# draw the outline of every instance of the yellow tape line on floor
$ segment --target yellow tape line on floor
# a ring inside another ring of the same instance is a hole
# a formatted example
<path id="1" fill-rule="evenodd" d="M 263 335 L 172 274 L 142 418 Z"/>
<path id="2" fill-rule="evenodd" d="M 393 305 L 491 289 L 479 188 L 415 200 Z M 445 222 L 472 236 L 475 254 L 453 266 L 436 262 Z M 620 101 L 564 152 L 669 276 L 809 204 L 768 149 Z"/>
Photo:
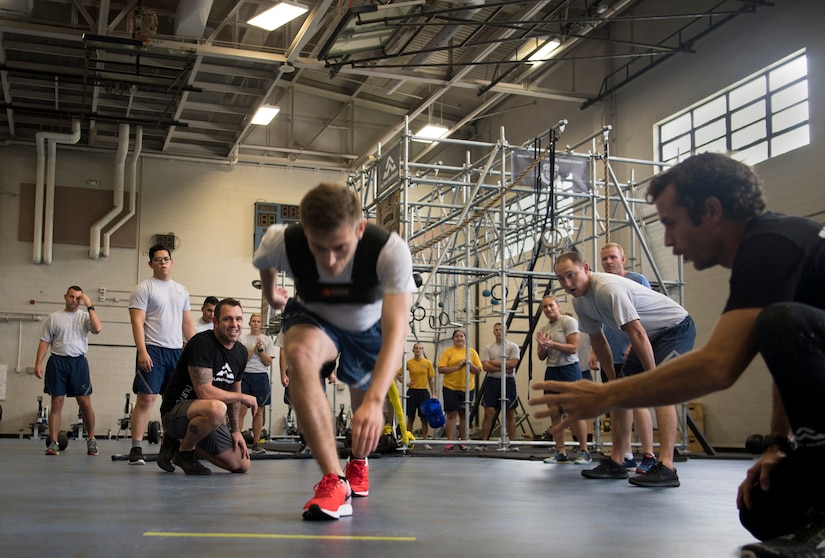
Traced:
<path id="1" fill-rule="evenodd" d="M 402 541 L 411 542 L 417 539 L 413 537 L 368 536 L 342 536 L 320 535 L 301 535 L 279 534 L 241 533 L 196 533 L 174 532 L 146 532 L 142 535 L 149 537 L 166 537 L 217 538 L 248 538 L 271 539 L 302 539 L 325 540 L 346 540 L 369 541 L 391 541 L 395 542 Z"/>

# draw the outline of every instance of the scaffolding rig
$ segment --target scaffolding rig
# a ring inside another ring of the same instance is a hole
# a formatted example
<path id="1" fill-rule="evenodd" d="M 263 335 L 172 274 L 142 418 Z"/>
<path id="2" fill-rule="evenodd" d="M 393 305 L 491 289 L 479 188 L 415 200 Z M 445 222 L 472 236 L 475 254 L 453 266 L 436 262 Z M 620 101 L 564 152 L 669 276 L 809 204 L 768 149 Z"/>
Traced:
<path id="1" fill-rule="evenodd" d="M 563 290 L 554 283 L 553 258 L 563 251 L 575 249 L 597 263 L 600 244 L 618 240 L 624 247 L 633 270 L 646 272 L 653 287 L 682 304 L 684 283 L 681 259 L 670 258 L 663 266 L 649 239 L 660 227 L 642 194 L 649 179 L 667 165 L 661 162 L 610 156 L 609 147 L 610 125 L 560 150 L 558 143 L 568 121 L 562 120 L 545 132 L 521 145 L 510 145 L 501 126 L 497 142 L 420 137 L 412 134 L 407 120 L 403 137 L 386 151 L 379 146 L 371 164 L 350 176 L 349 181 L 360 197 L 367 216 L 402 235 L 412 250 L 414 272 L 421 276 L 421 285 L 411 307 L 410 326 L 414 340 L 432 344 L 436 354 L 457 326 L 469 332 L 472 326 L 492 319 L 505 324 L 504 333 L 522 347 L 518 370 L 526 369 L 530 381 L 533 377 L 533 333 L 541 317 L 540 300 L 548 293 L 566 301 Z M 419 162 L 413 154 L 417 142 L 434 142 L 458 158 L 463 148 L 463 162 L 452 164 Z M 684 404 L 680 414 L 681 442 L 676 448 L 686 450 L 688 418 Z M 506 451 L 511 443 L 505 420 L 500 423 L 499 450 Z M 470 392 L 465 393 L 464 419 L 469 425 L 472 414 Z M 532 426 L 522 404 L 516 427 Z M 593 438 L 597 449 L 602 448 L 598 418 Z M 500 413 L 503 417 L 507 398 L 502 397 Z M 619 181 L 618 172 L 629 174 L 627 181 Z M 578 149 L 589 145 L 587 153 Z"/>

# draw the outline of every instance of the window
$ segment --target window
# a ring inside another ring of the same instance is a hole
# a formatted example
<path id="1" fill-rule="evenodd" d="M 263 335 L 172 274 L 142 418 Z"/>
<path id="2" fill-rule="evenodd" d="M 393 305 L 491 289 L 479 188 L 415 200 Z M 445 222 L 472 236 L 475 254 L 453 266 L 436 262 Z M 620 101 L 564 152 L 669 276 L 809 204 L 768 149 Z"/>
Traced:
<path id="1" fill-rule="evenodd" d="M 658 137 L 658 160 L 669 163 L 676 163 L 692 155 L 704 152 L 724 152 L 745 163 L 752 165 L 806 145 L 810 143 L 807 70 L 807 57 L 804 49 L 779 61 L 738 83 L 685 110 L 673 115 L 655 126 Z"/>

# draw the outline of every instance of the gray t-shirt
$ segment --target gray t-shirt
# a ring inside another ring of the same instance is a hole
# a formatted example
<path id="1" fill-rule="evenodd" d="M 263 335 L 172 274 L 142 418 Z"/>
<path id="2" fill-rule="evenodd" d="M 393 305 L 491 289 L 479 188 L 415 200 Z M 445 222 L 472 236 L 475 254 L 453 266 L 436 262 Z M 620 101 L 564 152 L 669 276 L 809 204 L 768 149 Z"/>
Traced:
<path id="1" fill-rule="evenodd" d="M 573 334 L 579 333 L 579 324 L 575 318 L 565 315 L 561 315 L 559 319 L 552 323 L 548 321 L 541 329 L 542 333 L 556 343 L 568 344 L 567 337 Z M 554 349 L 548 349 L 545 361 L 547 367 L 559 367 L 579 362 L 579 358 L 578 353 L 569 353 Z"/>
<path id="2" fill-rule="evenodd" d="M 503 355 L 505 360 L 515 359 L 519 359 L 520 355 L 520 347 L 511 341 L 507 340 L 504 344 L 494 342 L 486 346 L 482 352 L 482 360 L 486 360 L 500 362 L 502 358 L 502 344 L 506 347 Z M 498 378 L 502 377 L 500 369 L 496 372 L 487 372 L 487 377 Z M 515 370 L 511 373 L 506 374 L 511 377 L 515 376 Z"/>
<path id="3" fill-rule="evenodd" d="M 84 355 L 88 352 L 88 335 L 91 330 L 89 313 L 82 311 L 69 312 L 64 310 L 50 314 L 44 323 L 41 337 L 42 341 L 50 344 L 50 352 L 55 355 L 73 357 Z"/>
<path id="4" fill-rule="evenodd" d="M 619 276 L 605 273 L 591 272 L 591 285 L 586 295 L 573 298 L 573 307 L 579 319 L 580 328 L 583 333 L 592 334 L 599 332 L 604 324 L 605 328 L 619 329 L 623 325 L 638 319 L 649 337 L 653 336 L 664 329 L 677 325 L 688 315 L 687 311 L 674 301 L 662 294 Z"/>
<path id="5" fill-rule="evenodd" d="M 172 280 L 164 281 L 151 277 L 138 284 L 133 290 L 130 296 L 129 308 L 139 309 L 145 311 L 144 330 L 146 344 L 165 348 L 180 349 L 183 345 L 183 335 L 182 331 L 183 313 L 190 311 L 189 293 L 185 287 Z"/>

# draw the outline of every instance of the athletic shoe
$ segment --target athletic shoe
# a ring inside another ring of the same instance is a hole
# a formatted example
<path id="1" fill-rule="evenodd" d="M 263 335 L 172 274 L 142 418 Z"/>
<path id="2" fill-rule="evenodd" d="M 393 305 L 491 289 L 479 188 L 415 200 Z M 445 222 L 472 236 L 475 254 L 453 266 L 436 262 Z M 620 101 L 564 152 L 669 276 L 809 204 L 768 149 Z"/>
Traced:
<path id="1" fill-rule="evenodd" d="M 641 462 L 636 469 L 635 473 L 645 473 L 649 472 L 651 468 L 655 465 L 657 461 L 655 456 L 651 454 L 645 453 Z"/>
<path id="2" fill-rule="evenodd" d="M 138 446 L 139 447 L 132 447 L 129 454 L 128 463 L 130 465 L 145 465 L 144 457 L 142 452 L 142 448 Z"/>
<path id="3" fill-rule="evenodd" d="M 572 462 L 567 455 L 556 450 L 551 457 L 544 459 L 543 463 L 552 464 L 566 464 Z"/>
<path id="4" fill-rule="evenodd" d="M 45 452 L 45 455 L 59 455 L 60 451 L 59 444 L 56 442 L 50 442 Z"/>
<path id="5" fill-rule="evenodd" d="M 429 444 L 424 444 L 423 447 L 423 449 L 427 450 L 431 450 L 434 448 Z"/>
<path id="6" fill-rule="evenodd" d="M 486 445 L 479 445 L 474 448 L 474 451 L 479 452 L 486 452 L 487 450 L 487 449 Z"/>
<path id="7" fill-rule="evenodd" d="M 303 509 L 303 519 L 308 520 L 329 520 L 352 515 L 352 508 L 351 503 L 352 493 L 349 483 L 344 479 L 330 473 L 325 475 L 319 483 L 314 486 L 315 496 L 307 502 Z"/>
<path id="8" fill-rule="evenodd" d="M 460 444 L 459 447 L 460 451 L 464 452 L 468 452 L 469 450 L 469 446 L 464 444 Z"/>
<path id="9" fill-rule="evenodd" d="M 167 433 L 164 433 L 162 439 L 160 448 L 156 460 L 158 467 L 168 472 L 175 472 L 175 466 L 172 462 L 172 460 L 179 447 L 180 443 L 178 440 Z"/>
<path id="10" fill-rule="evenodd" d="M 601 460 L 600 464 L 596 467 L 594 469 L 582 470 L 581 473 L 583 477 L 593 479 L 624 479 L 628 478 L 628 474 L 624 465 L 614 462 L 611 458 L 606 458 Z"/>
<path id="11" fill-rule="evenodd" d="M 519 447 L 515 446 L 510 446 L 509 449 L 510 452 L 520 452 L 520 451 Z"/>
<path id="12" fill-rule="evenodd" d="M 99 451 L 96 440 L 95 438 L 87 439 L 86 446 L 87 444 L 87 455 L 91 456 L 95 456 L 99 454 Z"/>
<path id="13" fill-rule="evenodd" d="M 194 450 L 188 451 L 177 450 L 173 458 L 173 462 L 180 467 L 184 471 L 186 475 L 210 475 L 212 471 L 200 463 Z"/>
<path id="14" fill-rule="evenodd" d="M 449 444 L 445 446 L 443 451 L 447 453 L 452 452 L 455 450 L 454 444 Z"/>
<path id="15" fill-rule="evenodd" d="M 368 496 L 369 492 L 369 469 L 367 459 L 349 459 L 346 465 L 345 472 L 346 479 L 351 489 L 352 495 L 361 497 Z"/>
<path id="16" fill-rule="evenodd" d="M 624 463 L 627 470 L 631 470 L 634 471 L 636 470 L 638 466 L 637 461 L 633 458 L 629 458 L 625 457 L 624 459 Z"/>
<path id="17" fill-rule="evenodd" d="M 657 487 L 680 487 L 680 482 L 676 473 L 676 469 L 671 469 L 665 466 L 660 462 L 655 463 L 648 472 L 636 476 L 629 479 L 630 483 L 636 486 L 656 488 Z"/>
<path id="18" fill-rule="evenodd" d="M 741 558 L 761 558 L 774 557 L 807 558 L 821 557 L 825 556 L 825 517 L 821 517 L 815 521 L 805 526 L 797 532 L 759 543 L 750 544 L 743 547 L 741 553 Z"/>
<path id="19" fill-rule="evenodd" d="M 573 463 L 577 464 L 588 464 L 592 462 L 592 457 L 588 451 L 581 451 Z"/>
<path id="20" fill-rule="evenodd" d="M 265 454 L 266 450 L 259 445 L 255 444 L 249 448 L 249 453 L 258 455 Z"/>

